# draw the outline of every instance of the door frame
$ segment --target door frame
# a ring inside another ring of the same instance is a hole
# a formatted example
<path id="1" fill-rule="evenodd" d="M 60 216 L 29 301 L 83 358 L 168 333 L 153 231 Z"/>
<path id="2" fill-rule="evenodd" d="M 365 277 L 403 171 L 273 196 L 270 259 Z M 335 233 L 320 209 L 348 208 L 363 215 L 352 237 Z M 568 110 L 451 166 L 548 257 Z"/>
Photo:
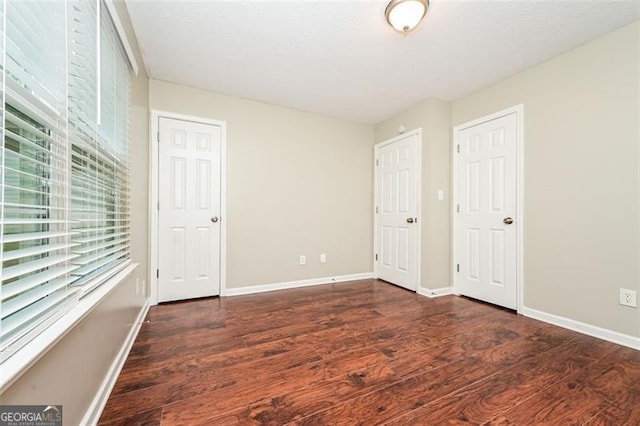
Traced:
<path id="1" fill-rule="evenodd" d="M 150 293 L 149 298 L 152 305 L 158 305 L 158 288 L 159 282 L 157 272 L 159 267 L 158 262 L 159 253 L 158 251 L 159 235 L 158 231 L 159 219 L 159 119 L 164 118 L 174 119 L 202 124 L 219 126 L 221 131 L 221 144 L 220 148 L 221 162 L 221 178 L 220 182 L 221 188 L 220 213 L 220 296 L 226 296 L 226 266 L 227 244 L 227 160 L 227 126 L 225 121 L 217 120 L 159 110 L 151 109 L 150 131 L 149 136 L 149 202 L 148 206 L 150 219 L 148 233 L 149 231 L 149 268 L 148 272 Z"/>
<path id="2" fill-rule="evenodd" d="M 451 269 L 453 289 L 454 294 L 459 295 L 457 280 L 456 261 L 457 257 L 456 248 L 457 237 L 456 233 L 458 225 L 456 207 L 458 203 L 458 194 L 459 190 L 458 173 L 459 168 L 457 150 L 460 132 L 474 126 L 513 114 L 516 115 L 516 241 L 516 310 L 519 314 L 524 306 L 523 300 L 524 290 L 524 243 L 523 239 L 524 233 L 524 119 L 524 105 L 520 104 L 459 125 L 453 128 L 452 149 L 452 167 L 453 179 L 451 203 L 452 227 L 452 246 Z"/>
<path id="3" fill-rule="evenodd" d="M 377 236 L 378 218 L 376 211 L 376 207 L 378 204 L 378 169 L 377 165 L 379 149 L 385 146 L 411 136 L 416 135 L 418 140 L 416 151 L 416 156 L 418 157 L 416 175 L 416 205 L 417 209 L 416 216 L 418 217 L 417 226 L 417 233 L 415 253 L 416 263 L 416 268 L 415 289 L 411 291 L 419 292 L 421 280 L 421 263 L 422 219 L 421 210 L 422 180 L 422 128 L 419 127 L 374 145 L 374 157 L 373 161 L 374 173 L 374 197 L 373 214 L 374 218 L 373 223 L 373 251 L 372 255 L 373 265 L 373 273 L 375 278 L 379 277 L 378 263 L 375 257 L 378 252 L 379 245 Z"/>

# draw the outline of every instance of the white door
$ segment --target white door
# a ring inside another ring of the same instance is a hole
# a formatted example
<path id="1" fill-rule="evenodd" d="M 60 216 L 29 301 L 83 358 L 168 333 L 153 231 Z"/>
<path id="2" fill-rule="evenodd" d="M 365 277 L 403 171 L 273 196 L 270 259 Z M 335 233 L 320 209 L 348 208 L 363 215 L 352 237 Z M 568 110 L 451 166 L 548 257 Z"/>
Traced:
<path id="1" fill-rule="evenodd" d="M 457 131 L 457 200 L 455 224 L 455 288 L 458 293 L 512 309 L 517 309 L 517 229 L 516 225 L 517 167 L 517 116 L 515 112 L 508 115 Z"/>
<path id="2" fill-rule="evenodd" d="M 218 295 L 220 284 L 220 258 L 221 130 L 219 126 L 159 117 L 159 240 L 158 255 L 159 263 L 158 302 Z"/>
<path id="3" fill-rule="evenodd" d="M 417 287 L 418 275 L 418 253 L 419 235 L 418 216 L 419 206 L 418 201 L 420 169 L 420 132 L 413 132 L 376 145 L 376 227 L 375 231 L 376 245 L 376 276 L 381 279 L 415 291 Z"/>

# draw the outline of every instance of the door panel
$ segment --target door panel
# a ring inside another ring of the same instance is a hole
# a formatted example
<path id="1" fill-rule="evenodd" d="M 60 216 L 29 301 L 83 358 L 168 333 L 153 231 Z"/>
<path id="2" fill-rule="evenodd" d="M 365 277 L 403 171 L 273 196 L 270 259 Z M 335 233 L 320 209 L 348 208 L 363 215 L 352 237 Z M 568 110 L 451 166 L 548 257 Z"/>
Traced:
<path id="1" fill-rule="evenodd" d="M 412 290 L 417 288 L 418 247 L 419 237 L 417 223 L 408 223 L 407 219 L 417 219 L 418 203 L 419 147 L 419 137 L 415 133 L 390 143 L 384 143 L 376 149 L 377 164 L 376 169 L 377 192 L 376 196 L 377 210 L 377 227 L 376 231 L 377 251 L 376 270 L 379 278 Z"/>
<path id="2" fill-rule="evenodd" d="M 220 216 L 221 129 L 217 126 L 166 118 L 159 118 L 159 248 L 159 282 L 158 301 L 166 301 L 218 295 L 220 282 L 220 221 L 213 222 L 211 218 Z"/>
<path id="3" fill-rule="evenodd" d="M 455 288 L 462 294 L 513 309 L 517 308 L 516 261 L 517 257 L 516 210 L 517 118 L 515 113 L 459 131 L 458 137 L 459 149 L 458 160 L 458 203 L 456 223 L 456 262 L 459 269 L 456 275 Z M 514 219 L 512 225 L 504 222 L 507 217 Z"/>
<path id="4" fill-rule="evenodd" d="M 186 257 L 185 248 L 185 229 L 180 227 L 170 227 L 171 237 L 172 259 L 171 280 L 175 282 L 180 281 L 184 281 L 185 277 L 184 270 L 185 272 L 185 261 Z"/>

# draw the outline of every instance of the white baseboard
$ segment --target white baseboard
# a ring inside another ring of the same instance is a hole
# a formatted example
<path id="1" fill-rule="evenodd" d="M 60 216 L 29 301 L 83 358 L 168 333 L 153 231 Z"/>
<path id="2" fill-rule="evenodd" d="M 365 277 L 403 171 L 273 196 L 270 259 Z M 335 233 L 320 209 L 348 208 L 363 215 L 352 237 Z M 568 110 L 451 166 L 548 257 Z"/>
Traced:
<path id="1" fill-rule="evenodd" d="M 445 287 L 434 289 L 429 289 L 421 287 L 418 287 L 417 293 L 423 296 L 429 297 L 430 298 L 434 298 L 453 294 L 453 287 Z"/>
<path id="2" fill-rule="evenodd" d="M 567 318 L 526 307 L 522 307 L 518 312 L 525 316 L 555 325 L 594 337 L 635 349 L 640 350 L 640 338 L 620 333 Z"/>
<path id="3" fill-rule="evenodd" d="M 226 288 L 225 296 L 234 296 L 258 293 L 287 289 L 291 289 L 316 285 L 336 283 L 374 278 L 373 272 L 363 273 L 331 277 L 317 278 L 305 280 L 261 285 L 232 288 Z"/>
<path id="4" fill-rule="evenodd" d="M 121 348 L 109 369 L 98 391 L 93 399 L 82 420 L 81 424 L 85 426 L 92 426 L 97 424 L 104 409 L 111 392 L 123 367 L 132 346 L 135 340 L 150 307 L 149 299 L 147 300 L 141 309 L 127 336 Z"/>

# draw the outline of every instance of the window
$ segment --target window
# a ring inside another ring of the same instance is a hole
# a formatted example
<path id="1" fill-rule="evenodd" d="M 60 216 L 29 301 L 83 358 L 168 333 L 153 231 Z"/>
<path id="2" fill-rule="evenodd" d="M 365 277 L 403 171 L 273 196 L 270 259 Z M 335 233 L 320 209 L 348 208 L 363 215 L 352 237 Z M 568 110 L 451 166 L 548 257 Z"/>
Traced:
<path id="1" fill-rule="evenodd" d="M 1 87 L 3 123 L 0 156 L 0 254 L 2 261 L 0 296 L 0 361 L 5 359 L 71 309 L 82 297 L 102 283 L 126 264 L 129 258 L 129 65 L 113 23 L 104 4 L 98 0 L 39 1 L 5 0 L 3 4 L 5 46 L 0 46 L 0 64 L 4 79 Z"/>
<path id="2" fill-rule="evenodd" d="M 73 273 L 79 277 L 78 283 L 89 283 L 94 276 L 108 270 L 129 256 L 128 178 L 128 105 L 129 93 L 128 68 L 106 9 L 103 5 L 100 13 L 102 24 L 98 34 L 91 30 L 99 9 L 94 2 L 75 2 L 70 11 L 72 20 L 77 26 L 71 34 L 72 44 L 77 47 L 69 62 L 69 139 L 71 143 L 71 198 L 70 207 L 72 242 L 77 245 L 72 251 L 80 256 L 73 262 L 81 267 Z M 97 44 L 100 46 L 97 62 L 82 60 L 86 57 L 96 57 Z M 87 75 L 96 75 L 99 69 L 100 79 L 87 79 Z M 84 105 L 93 106 L 88 112 Z"/>

